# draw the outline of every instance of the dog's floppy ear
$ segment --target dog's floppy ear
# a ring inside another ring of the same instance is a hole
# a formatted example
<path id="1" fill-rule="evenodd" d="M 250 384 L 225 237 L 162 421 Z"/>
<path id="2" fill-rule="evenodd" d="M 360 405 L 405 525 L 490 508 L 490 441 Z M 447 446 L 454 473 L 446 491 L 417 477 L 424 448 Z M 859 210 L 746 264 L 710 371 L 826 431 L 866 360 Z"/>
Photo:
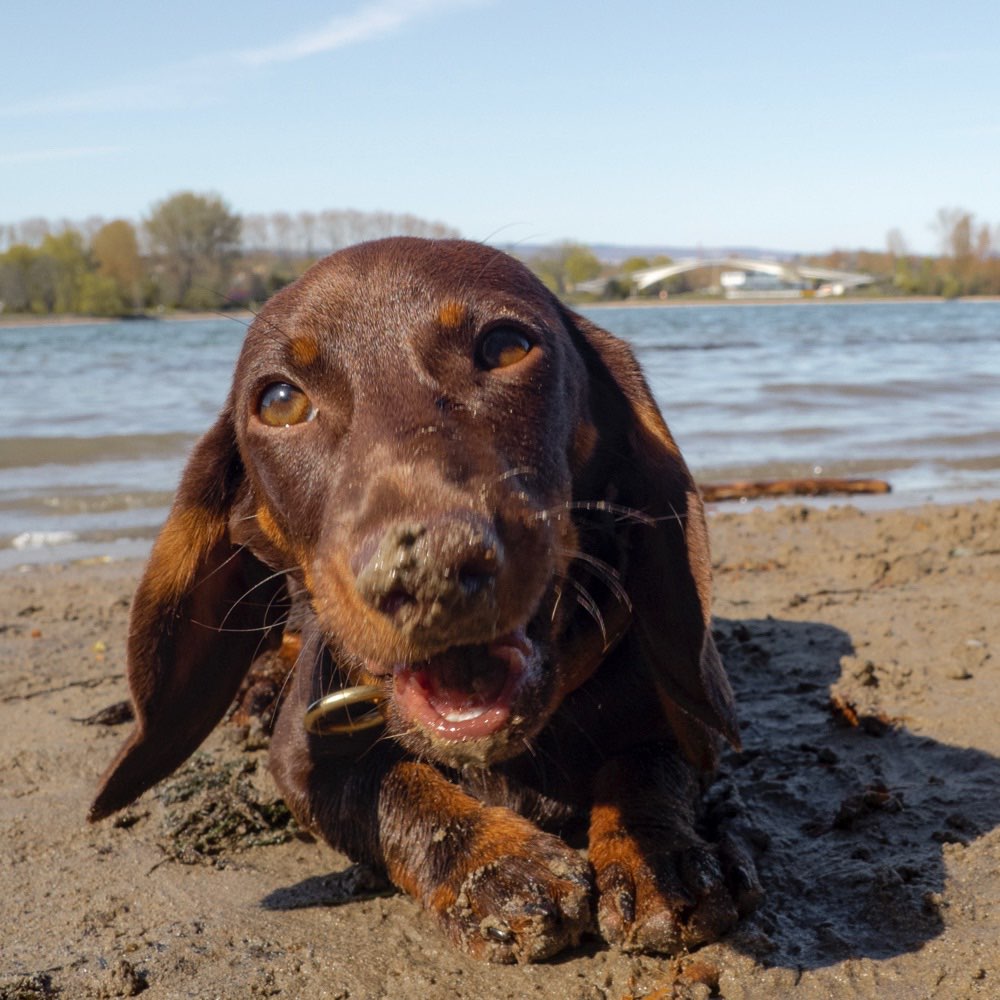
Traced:
<path id="1" fill-rule="evenodd" d="M 672 728 L 687 756 L 698 766 L 711 769 L 717 760 L 716 742 L 706 725 L 739 746 L 738 726 L 731 690 L 710 629 L 711 566 L 704 512 L 699 492 L 652 396 L 629 345 L 577 314 L 565 313 L 590 374 L 592 418 L 597 426 L 600 473 L 616 504 L 636 510 L 642 516 L 632 523 L 623 580 L 633 608 L 633 619 L 645 661 L 650 667 Z"/>
<path id="2" fill-rule="evenodd" d="M 104 775 L 88 816 L 93 822 L 125 806 L 187 759 L 223 716 L 256 654 L 280 640 L 281 593 L 285 582 L 243 548 L 229 541 L 230 514 L 245 484 L 228 404 L 215 425 L 197 444 L 187 464 L 171 512 L 158 537 L 133 601 L 128 642 L 128 678 L 136 715 L 135 727 Z"/>

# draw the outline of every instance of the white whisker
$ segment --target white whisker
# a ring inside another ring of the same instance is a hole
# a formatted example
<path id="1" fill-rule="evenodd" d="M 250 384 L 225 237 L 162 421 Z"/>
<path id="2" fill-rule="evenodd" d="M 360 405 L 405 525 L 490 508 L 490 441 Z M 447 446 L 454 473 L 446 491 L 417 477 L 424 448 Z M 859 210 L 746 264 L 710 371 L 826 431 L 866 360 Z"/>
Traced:
<path id="1" fill-rule="evenodd" d="M 296 567 L 277 570 L 257 582 L 232 603 L 216 630 L 220 632 L 225 631 L 257 631 L 257 628 L 237 630 L 237 629 L 227 629 L 226 624 L 229 618 L 242 603 L 258 588 L 293 571 Z M 275 626 L 271 625 L 262 626 L 260 630 L 266 631 Z M 274 596 L 268 604 L 268 610 L 273 603 Z"/>
<path id="2" fill-rule="evenodd" d="M 657 518 L 637 509 L 605 501 L 567 501 L 542 512 L 545 518 L 553 517 L 557 518 L 565 511 L 571 512 L 576 511 L 596 512 L 612 514 L 616 521 L 629 521 L 653 527 L 662 518 Z"/>
<path id="3" fill-rule="evenodd" d="M 619 603 L 624 604 L 630 613 L 632 609 L 632 602 L 616 569 L 605 561 L 581 550 L 565 550 L 559 549 L 560 553 L 565 555 L 580 563 L 592 572 L 595 577 L 605 583 L 615 596 Z"/>
<path id="4" fill-rule="evenodd" d="M 571 577 L 565 577 L 566 581 L 575 589 L 577 601 L 591 616 L 600 630 L 605 648 L 608 644 L 608 636 L 603 616 L 597 603 L 582 584 Z"/>
<path id="5" fill-rule="evenodd" d="M 530 476 L 536 474 L 536 470 L 532 467 L 528 466 L 522 466 L 510 469 L 502 473 L 497 477 L 496 482 L 501 483 L 509 479 L 518 477 L 524 475 Z"/>
<path id="6" fill-rule="evenodd" d="M 557 583 L 555 586 L 555 599 L 552 610 L 550 620 L 554 622 L 563 594 L 562 588 Z"/>

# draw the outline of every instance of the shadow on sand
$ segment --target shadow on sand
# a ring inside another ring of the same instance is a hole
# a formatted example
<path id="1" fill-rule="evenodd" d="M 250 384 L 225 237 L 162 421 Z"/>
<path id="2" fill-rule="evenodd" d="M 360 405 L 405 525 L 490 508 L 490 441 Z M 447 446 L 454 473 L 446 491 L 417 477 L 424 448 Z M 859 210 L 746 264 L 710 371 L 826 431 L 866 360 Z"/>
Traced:
<path id="1" fill-rule="evenodd" d="M 916 950 L 943 930 L 941 894 L 945 884 L 945 853 L 1000 824 L 1000 760 L 982 751 L 946 745 L 908 732 L 901 722 L 851 713 L 850 707 L 832 705 L 830 688 L 841 680 L 840 657 L 853 652 L 849 635 L 827 624 L 771 620 L 716 621 L 714 632 L 734 685 L 744 731 L 744 751 L 728 755 L 722 776 L 734 779 L 766 846 L 757 861 L 767 901 L 729 941 L 767 966 L 815 969 L 852 957 L 884 958 Z"/>

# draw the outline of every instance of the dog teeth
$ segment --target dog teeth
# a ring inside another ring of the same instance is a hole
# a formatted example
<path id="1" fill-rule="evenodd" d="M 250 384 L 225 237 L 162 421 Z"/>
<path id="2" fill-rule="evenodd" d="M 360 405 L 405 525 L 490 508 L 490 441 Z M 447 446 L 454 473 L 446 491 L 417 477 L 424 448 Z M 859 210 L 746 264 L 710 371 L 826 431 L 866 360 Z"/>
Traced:
<path id="1" fill-rule="evenodd" d="M 443 713 L 443 717 L 446 721 L 454 723 L 459 723 L 473 720 L 480 717 L 485 712 L 485 706 L 480 706 L 459 711 L 455 711 Z"/>

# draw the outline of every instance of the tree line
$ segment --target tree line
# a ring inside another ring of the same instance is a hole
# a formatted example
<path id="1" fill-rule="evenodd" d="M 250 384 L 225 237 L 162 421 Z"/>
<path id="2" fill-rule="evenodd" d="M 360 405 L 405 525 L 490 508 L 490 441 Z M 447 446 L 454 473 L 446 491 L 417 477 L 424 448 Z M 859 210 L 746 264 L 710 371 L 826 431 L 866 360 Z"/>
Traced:
<path id="1" fill-rule="evenodd" d="M 100 316 L 137 315 L 151 310 L 253 307 L 295 278 L 319 257 L 350 244 L 391 235 L 457 237 L 456 229 L 409 214 L 341 210 L 237 215 L 220 196 L 183 191 L 155 203 L 142 221 L 90 219 L 78 224 L 64 222 L 54 225 L 41 218 L 0 226 L 0 312 L 39 314 L 73 313 Z M 933 224 L 941 246 L 939 255 L 911 254 L 898 230 L 889 231 L 886 251 L 838 251 L 802 259 L 821 266 L 869 273 L 878 280 L 863 293 L 939 296 L 1000 295 L 1000 227 L 980 222 L 964 209 L 940 209 Z M 629 274 L 642 268 L 670 263 L 668 256 L 634 257 L 617 264 L 602 262 L 586 245 L 567 241 L 524 256 L 527 264 L 553 292 L 571 299 L 624 299 L 635 295 Z M 704 276 L 696 272 L 673 277 L 665 288 L 671 295 L 704 293 Z M 601 293 L 582 293 L 580 286 L 595 278 L 606 278 Z M 656 286 L 642 294 L 656 297 L 663 289 Z"/>
<path id="2" fill-rule="evenodd" d="M 100 316 L 125 316 L 163 309 L 209 309 L 254 306 L 291 281 L 319 257 L 349 244 L 390 235 L 457 237 L 457 229 L 408 214 L 347 210 L 239 215 L 218 195 L 183 191 L 155 203 L 140 224 L 125 219 L 105 220 L 95 216 L 80 223 L 65 221 L 53 225 L 40 217 L 0 226 L 0 313 L 55 314 L 67 313 Z"/>
<path id="3" fill-rule="evenodd" d="M 898 228 L 888 232 L 886 251 L 836 250 L 824 255 L 811 255 L 795 258 L 799 262 L 840 270 L 868 273 L 876 279 L 874 283 L 851 293 L 870 297 L 920 295 L 950 298 L 979 295 L 1000 295 L 1000 227 L 977 221 L 973 213 L 957 208 L 939 210 L 932 226 L 937 235 L 940 252 L 934 256 L 910 253 Z M 593 300 L 655 299 L 665 291 L 672 297 L 713 294 L 709 287 L 718 276 L 697 270 L 680 274 L 637 293 L 630 275 L 639 270 L 674 263 L 669 256 L 633 256 L 619 263 L 602 262 L 587 246 L 578 243 L 566 242 L 533 253 L 526 262 L 553 292 L 578 302 Z M 601 292 L 583 291 L 580 286 L 599 277 Z"/>
<path id="4" fill-rule="evenodd" d="M 838 269 L 859 271 L 871 274 L 879 279 L 874 293 L 939 296 L 950 298 L 979 295 L 1000 295 L 1000 226 L 978 221 L 973 213 L 961 208 L 941 208 L 931 225 L 938 238 L 939 255 L 920 255 L 910 252 L 898 228 L 888 231 L 885 252 L 857 251 L 836 251 L 823 256 L 810 258 L 809 262 Z"/>

